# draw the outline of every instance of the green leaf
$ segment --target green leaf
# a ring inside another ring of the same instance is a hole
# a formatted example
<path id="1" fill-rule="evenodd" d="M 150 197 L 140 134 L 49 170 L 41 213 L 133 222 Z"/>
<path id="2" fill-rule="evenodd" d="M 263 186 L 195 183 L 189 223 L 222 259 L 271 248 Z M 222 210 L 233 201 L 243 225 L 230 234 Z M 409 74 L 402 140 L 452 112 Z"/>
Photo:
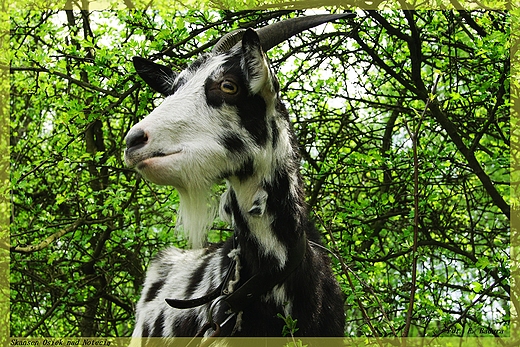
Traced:
<path id="1" fill-rule="evenodd" d="M 489 258 L 487 257 L 480 257 L 475 264 L 478 267 L 476 268 L 482 269 L 486 268 L 490 263 Z"/>
<path id="2" fill-rule="evenodd" d="M 483 289 L 483 285 L 479 282 L 475 282 L 475 281 L 471 283 L 470 288 L 476 293 L 480 293 Z"/>

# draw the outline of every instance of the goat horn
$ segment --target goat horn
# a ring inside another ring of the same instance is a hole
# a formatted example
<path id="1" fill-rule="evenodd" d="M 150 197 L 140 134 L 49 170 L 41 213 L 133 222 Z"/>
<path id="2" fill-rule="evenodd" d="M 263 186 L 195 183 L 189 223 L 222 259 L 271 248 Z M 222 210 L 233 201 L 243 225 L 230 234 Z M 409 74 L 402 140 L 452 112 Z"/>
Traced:
<path id="1" fill-rule="evenodd" d="M 212 50 L 212 52 L 214 52 L 218 53 L 228 51 L 240 41 L 245 31 L 245 29 L 238 29 L 224 35 L 215 45 Z"/>
<path id="2" fill-rule="evenodd" d="M 296 34 L 321 24 L 343 18 L 347 18 L 356 17 L 355 13 L 347 12 L 349 13 L 316 15 L 303 17 L 297 17 L 274 23 L 256 30 L 261 42 L 262 50 L 267 51 Z M 225 35 L 217 42 L 212 51 L 217 53 L 227 51 L 239 43 L 246 29 L 239 29 Z"/>
<path id="3" fill-rule="evenodd" d="M 355 13 L 347 12 L 349 13 L 318 15 L 292 18 L 288 20 L 277 22 L 259 29 L 257 31 L 264 52 L 272 48 L 291 37 L 299 33 L 311 28 L 327 22 L 333 21 L 337 19 L 355 17 Z"/>

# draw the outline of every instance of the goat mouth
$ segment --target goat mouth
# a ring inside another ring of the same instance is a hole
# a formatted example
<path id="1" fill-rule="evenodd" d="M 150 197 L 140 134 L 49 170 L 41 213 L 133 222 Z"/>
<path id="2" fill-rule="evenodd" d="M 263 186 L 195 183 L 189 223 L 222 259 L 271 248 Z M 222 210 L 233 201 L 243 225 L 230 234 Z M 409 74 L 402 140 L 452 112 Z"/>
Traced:
<path id="1" fill-rule="evenodd" d="M 173 156 L 178 154 L 183 151 L 181 150 L 183 149 L 180 149 L 172 151 L 166 153 L 164 152 L 155 152 L 153 153 L 149 156 L 136 163 L 135 167 L 138 171 L 145 168 L 152 164 L 154 160 L 160 160 L 160 158 L 163 158 Z"/>

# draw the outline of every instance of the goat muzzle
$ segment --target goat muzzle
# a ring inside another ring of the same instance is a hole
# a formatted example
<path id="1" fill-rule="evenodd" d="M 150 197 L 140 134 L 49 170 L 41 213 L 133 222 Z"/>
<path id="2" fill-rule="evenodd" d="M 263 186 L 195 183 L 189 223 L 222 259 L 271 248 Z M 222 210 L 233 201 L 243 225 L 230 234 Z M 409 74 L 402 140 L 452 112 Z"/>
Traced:
<path id="1" fill-rule="evenodd" d="M 148 141 L 148 135 L 141 129 L 137 129 L 135 130 L 130 132 L 127 136 L 125 140 L 126 144 L 126 150 L 129 151 L 135 150 L 144 146 Z"/>

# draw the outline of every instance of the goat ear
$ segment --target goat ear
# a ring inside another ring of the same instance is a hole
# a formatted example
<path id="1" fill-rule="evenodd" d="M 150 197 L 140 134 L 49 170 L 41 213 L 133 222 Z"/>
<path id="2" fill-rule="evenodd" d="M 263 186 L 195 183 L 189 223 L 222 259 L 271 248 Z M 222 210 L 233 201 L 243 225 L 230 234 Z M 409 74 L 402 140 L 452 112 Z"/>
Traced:
<path id="1" fill-rule="evenodd" d="M 173 70 L 166 66 L 155 63 L 153 61 L 139 57 L 133 57 L 133 64 L 138 75 L 154 90 L 166 96 L 173 94 L 173 83 L 177 74 Z"/>
<path id="2" fill-rule="evenodd" d="M 266 55 L 264 54 L 259 37 L 255 30 L 251 29 L 247 29 L 242 38 L 242 44 L 243 66 L 249 89 L 252 94 L 261 94 L 264 96 L 269 96 L 263 94 L 273 94 L 276 92 L 275 87 L 277 83 L 273 78 Z"/>

